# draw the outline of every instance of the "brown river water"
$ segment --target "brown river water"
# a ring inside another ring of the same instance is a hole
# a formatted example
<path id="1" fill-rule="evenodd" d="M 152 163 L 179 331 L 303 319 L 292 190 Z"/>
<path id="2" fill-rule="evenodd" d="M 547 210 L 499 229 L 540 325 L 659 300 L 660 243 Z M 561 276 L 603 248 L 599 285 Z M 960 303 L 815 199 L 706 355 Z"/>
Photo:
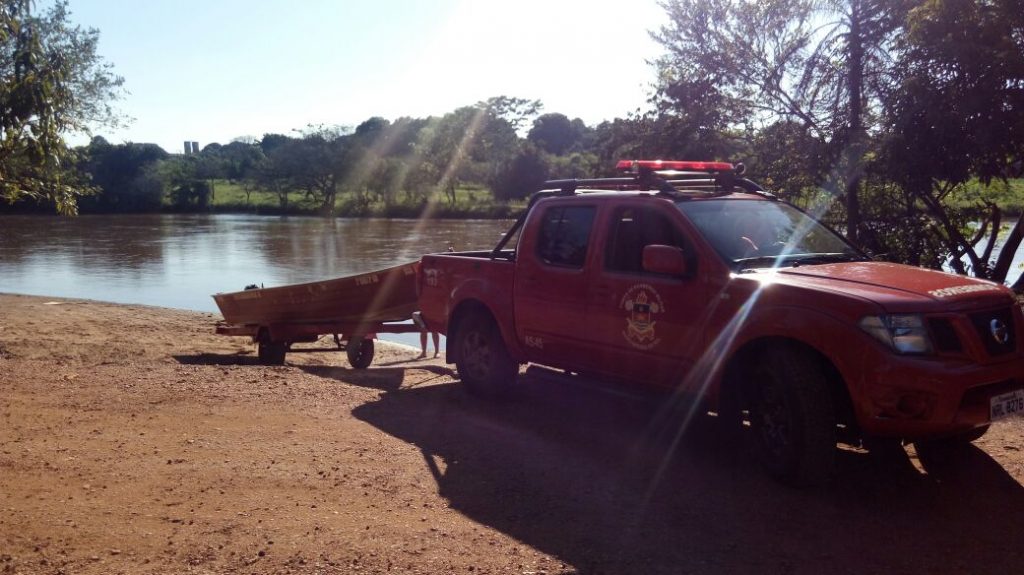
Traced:
<path id="1" fill-rule="evenodd" d="M 237 291 L 252 283 L 268 287 L 345 276 L 416 260 L 423 254 L 446 251 L 450 245 L 460 251 L 492 248 L 512 222 L 495 220 L 439 220 L 347 219 L 238 215 L 126 215 L 67 218 L 43 216 L 0 216 L 0 292 L 88 299 L 217 312 L 212 293 Z"/>

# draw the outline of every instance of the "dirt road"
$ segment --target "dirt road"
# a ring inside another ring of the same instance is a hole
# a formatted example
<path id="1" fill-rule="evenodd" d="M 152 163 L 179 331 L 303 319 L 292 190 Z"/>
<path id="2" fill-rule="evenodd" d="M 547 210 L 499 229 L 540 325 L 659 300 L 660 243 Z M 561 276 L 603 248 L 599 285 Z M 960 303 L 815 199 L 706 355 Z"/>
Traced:
<path id="1" fill-rule="evenodd" d="M 809 573 L 1020 573 L 1024 566 L 1024 419 L 1001 423 L 975 445 L 955 473 L 940 477 L 925 473 L 912 457 L 882 461 L 856 450 L 842 450 L 838 477 L 824 489 L 791 490 L 767 478 L 749 457 L 718 442 L 706 417 L 694 417 L 682 435 L 687 408 L 670 409 L 591 383 L 531 369 L 508 401 L 491 403 L 467 397 L 443 362 L 415 360 L 418 350 L 382 345 L 370 370 L 349 370 L 342 354 L 294 355 L 284 367 L 259 367 L 247 341 L 213 335 L 213 314 L 0 294 L 0 573 Z"/>

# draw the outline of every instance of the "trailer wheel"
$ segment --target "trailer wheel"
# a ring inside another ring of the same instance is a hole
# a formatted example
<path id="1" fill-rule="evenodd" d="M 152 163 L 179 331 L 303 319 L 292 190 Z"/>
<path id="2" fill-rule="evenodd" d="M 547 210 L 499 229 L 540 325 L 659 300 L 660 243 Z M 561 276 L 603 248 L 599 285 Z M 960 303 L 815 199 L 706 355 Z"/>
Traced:
<path id="1" fill-rule="evenodd" d="M 822 371 L 811 356 L 796 350 L 782 350 L 776 349 L 761 355 L 749 373 L 751 377 L 746 388 L 752 430 L 758 454 L 763 464 L 773 476 L 788 484 L 802 486 L 823 483 L 828 477 L 834 464 L 836 445 L 836 418 L 827 381 Z"/>
<path id="2" fill-rule="evenodd" d="M 361 338 L 349 340 L 346 346 L 346 355 L 351 366 L 356 369 L 366 369 L 372 362 L 374 354 L 374 341 L 370 338 Z"/>
<path id="3" fill-rule="evenodd" d="M 496 397 L 506 393 L 514 381 L 518 371 L 518 367 L 509 354 L 497 325 L 490 316 L 480 313 L 473 313 L 459 325 L 456 347 L 458 352 L 456 366 L 460 378 L 471 393 L 489 397 Z"/>
<path id="4" fill-rule="evenodd" d="M 265 365 L 282 365 L 284 364 L 288 346 L 286 343 L 276 342 L 261 342 L 258 345 L 258 356 L 260 364 Z"/>

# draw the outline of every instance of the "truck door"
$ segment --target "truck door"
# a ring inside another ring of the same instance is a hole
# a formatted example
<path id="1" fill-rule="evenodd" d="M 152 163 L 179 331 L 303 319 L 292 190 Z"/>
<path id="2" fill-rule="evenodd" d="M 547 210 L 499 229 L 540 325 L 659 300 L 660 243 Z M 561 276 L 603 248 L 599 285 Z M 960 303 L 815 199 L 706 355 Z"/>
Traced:
<path id="1" fill-rule="evenodd" d="M 537 212 L 530 218 L 540 218 L 536 223 L 528 221 L 527 228 L 531 231 L 522 237 L 518 250 L 514 292 L 515 296 L 514 314 L 517 336 L 527 352 L 530 360 L 566 367 L 573 365 L 580 360 L 580 355 L 587 347 L 585 340 L 588 322 L 586 314 L 587 260 L 591 247 L 592 230 L 598 206 L 582 204 L 575 200 L 571 202 L 546 202 L 537 206 Z"/>
<path id="2" fill-rule="evenodd" d="M 701 347 L 700 331 L 713 294 L 698 277 L 696 252 L 679 225 L 660 204 L 618 204 L 611 212 L 602 245 L 603 255 L 595 266 L 593 281 L 589 284 L 587 315 L 594 324 L 587 332 L 590 356 L 596 370 L 621 377 L 664 385 L 679 385 L 692 366 Z M 642 267 L 642 248 L 653 244 L 674 246 L 684 253 L 688 272 L 682 277 L 673 277 L 645 272 Z"/>

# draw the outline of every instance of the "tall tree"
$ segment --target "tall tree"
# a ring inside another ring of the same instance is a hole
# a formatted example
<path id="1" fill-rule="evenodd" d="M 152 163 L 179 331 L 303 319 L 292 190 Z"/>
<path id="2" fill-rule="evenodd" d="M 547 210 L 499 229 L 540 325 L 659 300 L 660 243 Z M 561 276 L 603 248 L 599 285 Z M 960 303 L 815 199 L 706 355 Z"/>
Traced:
<path id="1" fill-rule="evenodd" d="M 999 231 L 1002 213 L 997 205 L 982 198 L 981 211 L 969 215 L 985 220 L 978 233 L 966 234 L 944 204 L 949 195 L 974 178 L 986 186 L 994 181 L 1023 176 L 1024 155 L 1024 3 L 1019 0 L 927 0 L 911 13 L 899 63 L 899 84 L 888 99 L 888 133 L 880 169 L 909 193 L 913 203 L 933 222 L 932 233 L 954 257 L 951 265 L 965 273 L 959 259 L 965 256 L 974 275 L 1005 282 L 1011 262 L 1024 236 L 1024 216 L 1018 217 L 995 263 L 990 260 Z M 1014 289 L 1024 290 L 1024 279 Z"/>
<path id="2" fill-rule="evenodd" d="M 581 142 L 586 126 L 580 121 L 574 124 L 566 115 L 558 113 L 547 113 L 538 117 L 533 121 L 533 125 L 527 135 L 527 140 L 533 143 L 548 153 L 559 155 L 564 154 Z"/>
<path id="3" fill-rule="evenodd" d="M 98 32 L 94 28 L 85 30 L 68 22 L 67 2 L 59 1 L 42 14 L 33 13 L 31 0 L 4 0 L 0 5 L 0 196 L 12 203 L 26 198 L 53 204 L 59 213 L 72 214 L 77 212 L 77 198 L 87 189 L 71 170 L 76 154 L 66 145 L 65 135 L 77 132 L 89 132 L 90 126 L 115 124 L 119 120 L 110 104 L 118 97 L 123 80 L 114 74 L 97 52 Z"/>
<path id="4" fill-rule="evenodd" d="M 163 200 L 163 182 L 157 176 L 155 168 L 158 163 L 169 158 L 169 154 L 155 144 L 140 144 L 128 143 L 112 145 L 97 135 L 84 150 L 85 160 L 81 166 L 90 177 L 93 184 L 99 187 L 99 193 L 79 199 L 79 206 L 82 212 L 143 212 L 160 210 Z"/>
<path id="5" fill-rule="evenodd" d="M 731 124 L 794 121 L 802 123 L 813 137 L 827 141 L 833 179 L 821 183 L 845 199 L 847 236 L 856 241 L 861 226 L 859 196 L 869 133 L 881 91 L 888 87 L 892 66 L 890 54 L 908 7 L 902 0 L 761 0 L 753 3 L 740 0 L 666 0 L 663 4 L 670 21 L 654 36 L 668 52 L 656 62 L 659 73 L 659 96 L 663 102 L 675 103 L 699 125 Z"/>
<path id="6" fill-rule="evenodd" d="M 502 173 L 517 151 L 519 142 L 513 124 L 500 115 L 504 108 L 496 108 L 488 103 L 497 100 L 493 98 L 474 106 L 462 107 L 430 123 L 421 133 L 421 145 L 423 152 L 419 160 L 427 166 L 416 170 L 418 180 L 430 173 L 436 175 L 436 185 L 444 191 L 450 203 L 454 204 L 456 199 L 455 192 L 460 182 L 468 180 L 490 184 Z"/>

